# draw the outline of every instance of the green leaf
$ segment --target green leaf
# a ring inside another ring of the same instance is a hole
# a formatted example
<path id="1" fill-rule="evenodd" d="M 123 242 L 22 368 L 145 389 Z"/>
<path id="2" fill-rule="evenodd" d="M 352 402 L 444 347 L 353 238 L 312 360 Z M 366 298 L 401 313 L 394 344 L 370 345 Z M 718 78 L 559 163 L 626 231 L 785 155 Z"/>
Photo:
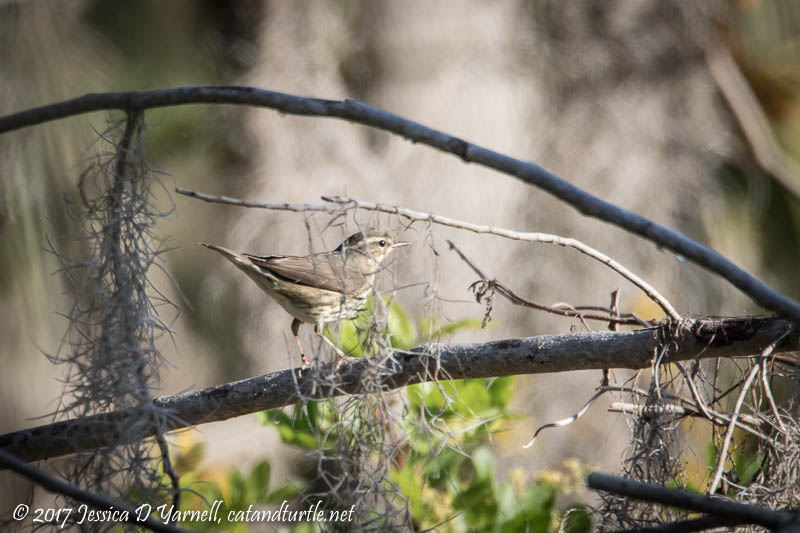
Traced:
<path id="1" fill-rule="evenodd" d="M 478 330 L 482 329 L 482 320 L 478 319 L 464 319 L 440 325 L 435 317 L 426 317 L 419 320 L 419 329 L 426 340 L 437 340 L 451 336 L 457 332 L 469 330 Z"/>
<path id="2" fill-rule="evenodd" d="M 291 500 L 297 496 L 297 490 L 289 484 L 283 486 L 270 493 L 264 501 L 264 503 L 268 503 L 272 504 L 284 502 L 282 501 L 286 500 Z"/>
<path id="3" fill-rule="evenodd" d="M 339 348 L 348 355 L 355 357 L 361 357 L 363 354 L 363 345 L 366 340 L 361 332 L 364 328 L 357 324 L 357 320 L 343 320 L 339 322 L 338 331 L 338 338 L 332 339 Z M 327 336 L 332 337 L 333 335 L 329 333 Z"/>
<path id="4" fill-rule="evenodd" d="M 247 504 L 248 500 L 247 485 L 245 478 L 238 469 L 234 468 L 229 474 L 228 481 L 230 489 L 230 498 L 229 507 L 238 509 Z"/>
<path id="5" fill-rule="evenodd" d="M 424 473 L 424 478 L 432 487 L 444 490 L 452 488 L 452 482 L 457 476 L 461 466 L 469 460 L 463 454 L 455 452 L 451 449 L 445 449 L 435 458 L 431 460 L 429 456 L 429 449 L 424 457 L 426 463 Z"/>
<path id="6" fill-rule="evenodd" d="M 484 379 L 472 379 L 464 380 L 458 384 L 457 401 L 454 403 L 459 407 L 458 411 L 465 415 L 479 415 L 484 413 L 492 407 L 491 398 Z"/>
<path id="7" fill-rule="evenodd" d="M 482 479 L 471 483 L 468 487 L 459 494 L 455 501 L 454 507 L 464 512 L 467 521 L 469 525 L 470 530 L 479 530 L 483 531 L 491 529 L 491 525 L 496 522 L 497 509 L 492 482 L 488 479 Z"/>
<path id="8" fill-rule="evenodd" d="M 590 513 L 589 513 L 584 505 L 580 504 L 575 504 L 566 510 L 563 514 L 564 533 L 590 533 L 593 528 L 593 524 Z"/>
<path id="9" fill-rule="evenodd" d="M 510 519 L 502 524 L 498 531 L 505 533 L 514 533 L 518 531 L 549 531 L 553 529 L 554 516 L 553 509 L 558 491 L 556 487 L 545 483 L 536 483 L 530 487 L 524 498 L 520 502 L 519 511 Z"/>
<path id="10" fill-rule="evenodd" d="M 419 333 L 414 323 L 409 316 L 396 301 L 392 300 L 388 302 L 388 310 L 387 327 L 388 331 L 391 336 L 391 342 L 393 347 L 403 349 L 409 349 L 415 346 L 419 337 Z"/>
<path id="11" fill-rule="evenodd" d="M 755 476 L 759 472 L 764 456 L 763 452 L 755 455 L 749 454 L 735 454 L 735 462 L 734 464 L 737 475 L 741 484 L 746 486 L 750 484 Z"/>
<path id="12" fill-rule="evenodd" d="M 287 425 L 292 425 L 292 420 L 282 409 L 269 409 L 271 410 L 262 411 L 256 414 L 257 420 L 263 425 L 272 425 L 276 426 Z"/>
<path id="13" fill-rule="evenodd" d="M 257 501 L 262 502 L 266 500 L 269 493 L 269 489 L 271 473 L 271 465 L 266 459 L 259 462 L 253 469 L 250 474 L 249 483 L 251 493 L 254 494 Z"/>
<path id="14" fill-rule="evenodd" d="M 318 429 L 319 418 L 323 416 L 315 402 L 310 402 L 292 410 L 294 416 L 290 417 L 281 409 L 273 409 L 259 413 L 259 420 L 266 425 L 271 425 L 276 428 L 283 443 L 295 445 L 307 450 L 317 449 L 319 445 L 316 436 Z"/>
<path id="15" fill-rule="evenodd" d="M 486 479 L 491 480 L 495 469 L 494 457 L 490 450 L 486 446 L 481 446 L 472 453 L 472 461 L 475 469 L 476 477 L 479 479 Z"/>
<path id="16" fill-rule="evenodd" d="M 491 398 L 490 403 L 493 407 L 497 407 L 504 411 L 508 408 L 513 398 L 515 376 L 508 376 L 506 377 L 494 378 L 490 380 L 488 390 Z"/>

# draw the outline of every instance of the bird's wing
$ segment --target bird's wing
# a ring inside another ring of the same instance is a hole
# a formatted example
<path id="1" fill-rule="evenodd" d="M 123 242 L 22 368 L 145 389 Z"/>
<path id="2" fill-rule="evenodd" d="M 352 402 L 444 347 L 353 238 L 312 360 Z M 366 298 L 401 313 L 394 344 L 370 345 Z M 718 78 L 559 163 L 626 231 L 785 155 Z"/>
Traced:
<path id="1" fill-rule="evenodd" d="M 304 257 L 286 256 L 255 256 L 243 254 L 254 264 L 260 268 L 268 271 L 272 274 L 290 281 L 313 287 L 323 288 L 332 291 L 348 294 L 356 293 L 365 285 L 366 281 L 364 274 L 359 272 L 351 265 L 346 265 L 344 259 L 339 255 L 320 254 L 322 257 L 308 256 Z"/>

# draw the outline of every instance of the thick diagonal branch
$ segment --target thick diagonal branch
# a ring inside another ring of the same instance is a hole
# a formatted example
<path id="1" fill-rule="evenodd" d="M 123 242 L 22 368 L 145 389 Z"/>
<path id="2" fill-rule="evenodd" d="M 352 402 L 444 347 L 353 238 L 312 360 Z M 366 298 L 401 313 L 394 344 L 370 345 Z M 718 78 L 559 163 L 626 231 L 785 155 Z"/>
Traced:
<path id="1" fill-rule="evenodd" d="M 772 317 L 747 317 L 743 318 L 684 320 L 677 329 L 657 327 L 625 332 L 599 332 L 545 336 L 456 345 L 425 345 L 409 351 L 394 351 L 381 362 L 383 388 L 389 390 L 433 380 L 433 370 L 438 367 L 438 379 L 474 378 L 611 368 L 649 368 L 654 350 L 668 342 L 670 348 L 668 362 L 701 358 L 746 356 L 758 353 L 787 330 L 788 322 Z M 360 375 L 376 360 L 350 359 L 341 363 L 330 387 L 320 387 L 320 381 L 328 378 L 332 368 L 323 366 L 318 376 L 312 371 L 287 370 L 192 392 L 157 398 L 154 402 L 158 408 L 170 414 L 166 429 L 172 430 L 294 404 L 303 399 L 321 399 L 362 392 Z M 27 461 L 35 461 L 81 450 L 100 448 L 119 440 L 121 429 L 138 418 L 135 410 L 125 410 L 51 424 L 0 436 L 0 447 Z M 776 353 L 800 349 L 798 333 L 794 331 L 775 346 Z M 158 428 L 151 427 L 148 435 L 154 435 Z"/>
<path id="2" fill-rule="evenodd" d="M 57 119 L 100 110 L 117 109 L 128 111 L 168 106 L 203 103 L 248 105 L 271 108 L 287 114 L 337 118 L 366 125 L 394 133 L 414 142 L 424 144 L 454 155 L 469 163 L 475 163 L 515 177 L 546 192 L 571 205 L 584 215 L 606 221 L 663 247 L 723 277 L 762 306 L 800 321 L 800 304 L 770 287 L 715 251 L 676 231 L 656 223 L 642 216 L 595 197 L 537 165 L 496 152 L 391 113 L 351 100 L 340 101 L 311 98 L 248 87 L 184 87 L 171 89 L 115 93 L 90 94 L 74 99 L 27 110 L 0 118 L 0 133 L 6 132 Z"/>

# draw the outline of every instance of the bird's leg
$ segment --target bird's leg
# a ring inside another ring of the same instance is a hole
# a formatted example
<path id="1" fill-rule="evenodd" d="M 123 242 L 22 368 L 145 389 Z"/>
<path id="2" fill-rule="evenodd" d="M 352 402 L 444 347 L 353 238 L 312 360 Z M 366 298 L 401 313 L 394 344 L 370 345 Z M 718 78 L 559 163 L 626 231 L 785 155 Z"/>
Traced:
<path id="1" fill-rule="evenodd" d="M 301 370 L 305 369 L 309 363 L 304 353 L 304 350 L 299 338 L 298 332 L 301 324 L 301 321 L 295 318 L 292 322 L 291 326 L 291 330 L 296 341 L 299 349 L 302 362 Z"/>
<path id="2" fill-rule="evenodd" d="M 346 357 L 343 351 L 338 347 L 329 339 L 325 336 L 323 331 L 323 327 L 321 323 L 317 323 L 315 326 L 315 333 L 324 341 L 333 348 L 337 355 L 339 361 L 343 360 Z"/>

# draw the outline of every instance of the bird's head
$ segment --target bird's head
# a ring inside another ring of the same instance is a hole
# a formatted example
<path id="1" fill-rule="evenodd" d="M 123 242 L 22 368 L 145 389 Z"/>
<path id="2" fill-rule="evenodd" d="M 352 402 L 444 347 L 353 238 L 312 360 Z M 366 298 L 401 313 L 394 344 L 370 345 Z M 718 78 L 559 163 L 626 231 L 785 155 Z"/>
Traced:
<path id="1" fill-rule="evenodd" d="M 366 233 L 358 232 L 347 238 L 335 251 L 349 254 L 354 252 L 362 254 L 379 263 L 383 261 L 394 249 L 406 246 L 411 242 L 395 242 L 390 235 L 383 233 Z"/>

